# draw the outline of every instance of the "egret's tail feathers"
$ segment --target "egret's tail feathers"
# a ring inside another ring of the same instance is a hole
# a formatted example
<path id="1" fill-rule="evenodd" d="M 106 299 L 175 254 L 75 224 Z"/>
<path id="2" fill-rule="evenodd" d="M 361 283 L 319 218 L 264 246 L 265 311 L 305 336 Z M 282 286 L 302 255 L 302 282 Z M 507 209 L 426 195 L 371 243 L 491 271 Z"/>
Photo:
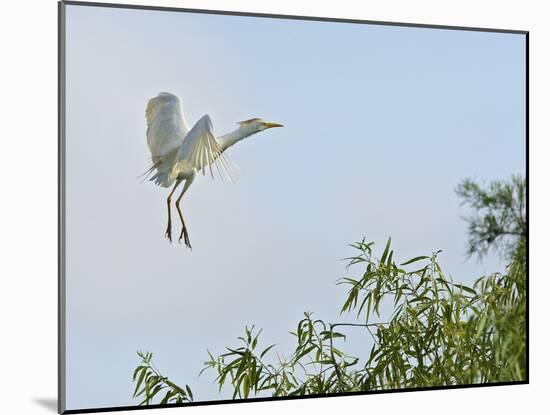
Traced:
<path id="1" fill-rule="evenodd" d="M 157 185 L 163 187 L 169 187 L 172 183 L 173 181 L 166 172 L 159 171 L 153 175 L 149 180 L 153 182 Z"/>
<path id="2" fill-rule="evenodd" d="M 144 177 L 143 182 L 147 179 L 162 187 L 169 187 L 174 183 L 175 179 L 172 174 L 172 167 L 174 163 L 175 156 L 177 153 L 177 149 L 172 149 L 174 150 L 168 152 L 163 156 L 153 160 L 153 164 L 147 171 L 143 173 L 140 177 Z"/>
<path id="3" fill-rule="evenodd" d="M 160 159 L 158 162 L 153 164 L 149 169 L 137 177 L 138 178 L 143 178 L 142 183 L 149 177 L 152 173 L 160 164 Z"/>

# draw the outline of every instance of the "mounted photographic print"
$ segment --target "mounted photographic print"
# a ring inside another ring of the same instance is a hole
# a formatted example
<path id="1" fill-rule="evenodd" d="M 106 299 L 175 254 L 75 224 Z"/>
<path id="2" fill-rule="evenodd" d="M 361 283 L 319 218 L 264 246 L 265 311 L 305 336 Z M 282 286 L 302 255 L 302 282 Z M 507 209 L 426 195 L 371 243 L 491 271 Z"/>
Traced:
<path id="1" fill-rule="evenodd" d="M 349 395 L 527 383 L 528 224 L 527 217 L 527 73 L 528 33 L 518 31 L 91 3 L 59 2 L 60 148 L 59 411 L 65 413 Z"/>

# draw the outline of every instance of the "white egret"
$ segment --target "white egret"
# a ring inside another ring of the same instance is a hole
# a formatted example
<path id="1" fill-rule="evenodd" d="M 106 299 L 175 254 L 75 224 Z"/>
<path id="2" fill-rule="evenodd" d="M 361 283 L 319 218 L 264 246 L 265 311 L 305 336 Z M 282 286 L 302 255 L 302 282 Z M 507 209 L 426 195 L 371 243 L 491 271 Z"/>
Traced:
<path id="1" fill-rule="evenodd" d="M 180 201 L 192 183 L 197 173 L 201 170 L 205 175 L 206 169 L 214 177 L 212 165 L 216 167 L 218 174 L 230 178 L 224 153 L 227 149 L 243 139 L 252 135 L 270 128 L 279 127 L 283 125 L 258 118 L 254 118 L 239 122 L 237 129 L 216 139 L 213 132 L 212 123 L 209 115 L 205 115 L 197 121 L 193 128 L 189 129 L 184 117 L 180 99 L 174 94 L 163 92 L 149 100 L 146 109 L 147 131 L 147 142 L 152 158 L 152 167 L 145 173 L 153 174 L 150 180 L 163 187 L 167 188 L 173 186 L 167 198 L 168 216 L 168 223 L 165 236 L 172 242 L 171 225 L 171 199 L 178 186 L 185 181 L 183 188 L 175 203 L 182 226 L 179 238 L 179 243 L 183 237 L 186 246 L 191 248 L 188 232 L 180 208 Z"/>

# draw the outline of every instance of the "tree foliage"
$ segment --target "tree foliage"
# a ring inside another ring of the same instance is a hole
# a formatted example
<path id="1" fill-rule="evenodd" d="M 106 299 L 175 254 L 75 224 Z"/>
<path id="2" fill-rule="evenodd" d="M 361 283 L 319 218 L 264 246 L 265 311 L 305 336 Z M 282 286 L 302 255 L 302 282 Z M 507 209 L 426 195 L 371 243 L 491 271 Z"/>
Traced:
<path id="1" fill-rule="evenodd" d="M 389 239 L 377 257 L 374 243 L 365 240 L 351 245 L 354 255 L 348 259 L 348 269 L 358 275 L 341 278 L 337 283 L 347 289 L 340 312 L 354 318 L 353 322 L 326 322 L 306 312 L 291 334 L 296 345 L 287 356 L 274 345 L 262 345 L 261 330 L 246 327 L 245 332 L 236 345 L 227 347 L 224 353 L 215 356 L 209 352 L 203 371 L 213 372 L 219 389 L 229 388 L 234 399 L 255 396 L 285 396 L 327 394 L 346 392 L 519 381 L 526 379 L 526 258 L 524 229 L 515 227 L 524 223 L 524 207 L 517 199 L 523 197 L 517 180 L 510 186 L 492 183 L 488 192 L 468 180 L 461 185 L 459 193 L 479 212 L 486 210 L 483 216 L 473 216 L 469 235 L 476 240 L 474 247 L 482 252 L 497 240 L 498 236 L 490 240 L 483 235 L 504 235 L 504 231 L 515 233 L 515 245 L 507 245 L 510 260 L 505 273 L 495 273 L 479 278 L 472 285 L 461 284 L 444 274 L 438 262 L 440 251 L 402 261 L 398 260 Z M 161 403 L 188 402 L 194 399 L 189 386 L 179 387 L 158 372 L 151 363 L 151 353 L 140 353 L 141 364 L 134 373 L 135 396 L 142 398 L 141 404 L 149 404 L 163 395 Z M 371 347 L 359 356 L 351 356 L 344 351 L 346 339 L 351 335 L 362 335 L 370 338 Z M 512 193 L 514 200 L 506 199 Z"/>
<path id="2" fill-rule="evenodd" d="M 161 374 L 155 367 L 152 361 L 152 354 L 147 352 L 137 352 L 138 356 L 141 360 L 140 365 L 135 369 L 131 380 L 136 383 L 133 395 L 133 397 L 141 399 L 140 405 L 148 405 L 152 403 L 154 398 L 158 396 L 161 397 L 159 404 L 180 403 L 190 402 L 193 401 L 193 394 L 188 384 L 183 388 L 173 383 L 166 377 Z"/>
<path id="3" fill-rule="evenodd" d="M 462 199 L 462 203 L 472 208 L 476 212 L 467 219 L 468 225 L 469 244 L 467 253 L 470 255 L 477 254 L 482 257 L 491 249 L 499 251 L 509 258 L 514 255 L 514 250 L 526 241 L 527 233 L 526 208 L 526 180 L 520 176 L 513 176 L 509 182 L 493 181 L 485 188 L 470 179 L 463 180 L 456 189 L 458 196 Z"/>

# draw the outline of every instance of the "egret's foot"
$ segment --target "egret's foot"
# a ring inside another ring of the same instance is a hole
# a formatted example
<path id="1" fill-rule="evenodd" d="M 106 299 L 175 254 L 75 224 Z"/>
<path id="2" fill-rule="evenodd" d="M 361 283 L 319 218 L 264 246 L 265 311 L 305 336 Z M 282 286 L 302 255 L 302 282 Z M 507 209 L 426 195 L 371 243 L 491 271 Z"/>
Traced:
<path id="1" fill-rule="evenodd" d="M 172 239 L 171 226 L 168 226 L 165 233 L 165 237 L 169 240 L 170 243 L 172 243 Z"/>
<path id="2" fill-rule="evenodd" d="M 184 242 L 187 247 L 191 250 L 192 250 L 189 237 L 187 231 L 185 227 L 183 227 L 180 233 L 178 241 L 181 245 L 181 240 L 184 239 Z"/>

